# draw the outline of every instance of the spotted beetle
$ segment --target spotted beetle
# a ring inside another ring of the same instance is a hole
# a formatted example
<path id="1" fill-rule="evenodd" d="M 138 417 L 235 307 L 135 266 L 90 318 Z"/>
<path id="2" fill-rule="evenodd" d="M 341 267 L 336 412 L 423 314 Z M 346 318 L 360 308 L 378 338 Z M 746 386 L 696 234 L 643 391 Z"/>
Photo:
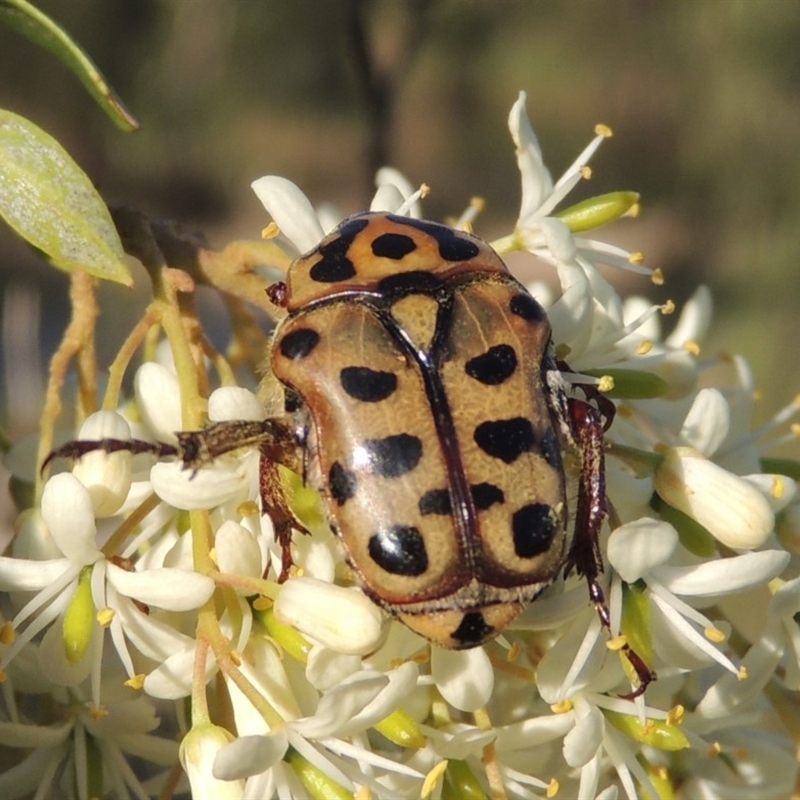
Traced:
<path id="1" fill-rule="evenodd" d="M 177 447 L 139 442 L 73 442 L 52 455 L 78 457 L 93 448 L 141 450 L 180 457 L 187 468 L 196 468 L 223 453 L 251 443 L 261 448 L 261 506 L 273 519 L 283 551 L 283 580 L 288 576 L 292 530 L 302 529 L 287 503 L 278 474 L 278 464 L 291 468 L 320 490 L 329 520 L 358 583 L 371 599 L 410 628 L 444 648 L 472 648 L 496 636 L 564 570 L 584 575 L 605 628 L 611 627 L 598 576 L 603 567 L 597 538 L 606 516 L 603 434 L 613 415 L 613 405 L 595 392 L 582 399 L 571 396 L 556 359 L 547 315 L 487 244 L 471 235 L 434 223 L 383 213 L 361 213 L 346 220 L 309 253 L 292 262 L 285 282 L 270 286 L 269 297 L 288 312 L 275 333 L 270 366 L 285 392 L 285 414 L 258 422 L 217 423 L 200 432 L 180 432 Z M 624 649 L 640 680 L 639 694 L 653 677 L 641 658 L 626 645 Z"/>

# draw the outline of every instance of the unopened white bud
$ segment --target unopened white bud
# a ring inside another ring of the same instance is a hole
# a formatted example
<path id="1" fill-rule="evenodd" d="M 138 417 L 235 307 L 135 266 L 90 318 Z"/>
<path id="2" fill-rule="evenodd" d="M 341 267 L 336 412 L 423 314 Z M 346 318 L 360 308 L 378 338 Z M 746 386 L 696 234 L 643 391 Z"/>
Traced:
<path id="1" fill-rule="evenodd" d="M 696 520 L 724 545 L 734 549 L 753 549 L 763 545 L 774 526 L 774 515 L 769 502 L 753 484 L 713 463 L 696 450 L 689 447 L 668 448 L 664 460 L 656 472 L 654 480 L 656 491 L 670 505 Z"/>
<path id="2" fill-rule="evenodd" d="M 117 512 L 127 498 L 131 484 L 131 453 L 123 450 L 112 453 L 96 450 L 85 455 L 74 465 L 73 473 L 89 491 L 95 516 L 99 518 L 111 516 Z M 131 436 L 130 426 L 124 418 L 115 412 L 101 411 L 90 415 L 83 424 L 78 437 L 81 440 L 99 440 L 108 439 L 129 440 Z"/>
<path id="3" fill-rule="evenodd" d="M 274 606 L 276 615 L 280 621 L 295 628 L 323 645 L 341 653 L 359 655 L 369 653 L 378 645 L 382 636 L 382 615 L 377 606 L 359 590 L 346 588 L 310 577 L 299 577 L 288 581 L 282 587 Z"/>

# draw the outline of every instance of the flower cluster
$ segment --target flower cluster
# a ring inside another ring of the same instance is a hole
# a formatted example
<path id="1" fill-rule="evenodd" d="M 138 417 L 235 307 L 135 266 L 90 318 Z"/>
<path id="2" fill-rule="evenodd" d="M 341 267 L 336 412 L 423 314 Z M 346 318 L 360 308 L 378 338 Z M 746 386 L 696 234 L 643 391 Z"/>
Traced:
<path id="1" fill-rule="evenodd" d="M 605 439 L 609 519 L 602 542 L 611 631 L 605 631 L 578 576 L 557 579 L 496 641 L 468 651 L 444 651 L 384 615 L 355 585 L 314 492 L 286 470 L 280 478 L 308 535 L 294 536 L 290 579 L 278 583 L 283 564 L 273 521 L 259 511 L 259 453 L 245 447 L 191 470 L 123 442 L 176 442 L 175 431 L 228 420 L 261 420 L 275 412 L 278 389 L 266 378 L 259 393 L 241 385 L 230 362 L 206 341 L 188 302 L 193 280 L 168 268 L 154 280 L 155 305 L 126 348 L 153 329 L 164 334 L 135 373 L 132 399 L 121 403 L 108 393 L 104 408 L 86 419 L 77 439 L 118 443 L 88 453 L 44 484 L 39 503 L 20 513 L 11 552 L 0 560 L 0 589 L 8 594 L 0 640 L 0 668 L 4 682 L 0 741 L 18 755 L 0 777 L 2 796 L 170 796 L 190 788 L 193 798 L 372 797 L 784 798 L 792 793 L 799 773 L 794 754 L 800 719 L 786 697 L 800 688 L 800 576 L 800 508 L 791 466 L 766 456 L 799 407 L 796 399 L 761 431 L 749 429 L 754 391 L 748 366 L 739 358 L 701 358 L 699 344 L 710 322 L 710 292 L 698 287 L 667 336 L 660 321 L 674 306 L 619 296 L 600 269 L 621 268 L 660 284 L 661 276 L 643 266 L 641 257 L 582 234 L 637 210 L 638 196 L 620 191 L 556 211 L 575 184 L 590 176 L 588 161 L 610 132 L 605 126 L 556 183 L 547 171 L 521 95 L 508 118 L 522 180 L 522 205 L 512 232 L 492 243 L 501 255 L 519 251 L 553 266 L 561 291 L 530 287 L 547 308 L 558 357 L 570 364 L 569 383 L 602 391 L 617 404 L 615 420 Z M 267 230 L 271 266 L 280 267 L 314 246 L 341 218 L 334 211 L 317 212 L 296 185 L 280 177 L 263 177 L 252 185 L 274 222 Z M 383 169 L 371 208 L 418 217 L 427 186 L 416 190 L 395 170 Z M 627 647 L 657 672 L 658 679 L 637 697 Z M 455 225 L 471 229 L 480 204 L 474 203 Z"/>

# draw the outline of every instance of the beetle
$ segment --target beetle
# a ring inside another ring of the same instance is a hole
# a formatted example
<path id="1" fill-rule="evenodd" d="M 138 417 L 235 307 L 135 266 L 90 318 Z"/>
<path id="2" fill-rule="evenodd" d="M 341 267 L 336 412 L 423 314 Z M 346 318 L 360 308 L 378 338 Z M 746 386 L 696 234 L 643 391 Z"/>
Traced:
<path id="1" fill-rule="evenodd" d="M 77 457 L 97 447 L 177 456 L 192 470 L 221 454 L 251 443 L 261 448 L 261 509 L 272 517 L 283 552 L 282 580 L 289 576 L 292 532 L 300 528 L 283 494 L 277 465 L 291 467 L 321 492 L 328 519 L 359 585 L 373 601 L 420 635 L 445 648 L 475 648 L 500 633 L 564 571 L 583 575 L 604 626 L 610 630 L 609 614 L 598 578 L 603 567 L 598 540 L 607 512 L 604 477 L 604 432 L 613 417 L 614 405 L 595 391 L 576 398 L 562 375 L 567 366 L 556 360 L 549 321 L 542 307 L 513 276 L 493 248 L 475 236 L 435 223 L 384 213 L 361 213 L 348 219 L 289 267 L 286 280 L 267 289 L 270 298 L 287 312 L 275 331 L 270 366 L 284 390 L 284 414 L 256 422 L 217 423 L 200 432 L 180 432 L 177 446 L 139 442 L 74 442 L 51 455 Z M 641 692 L 653 676 L 640 657 L 626 645 L 625 651 L 639 677 Z"/>

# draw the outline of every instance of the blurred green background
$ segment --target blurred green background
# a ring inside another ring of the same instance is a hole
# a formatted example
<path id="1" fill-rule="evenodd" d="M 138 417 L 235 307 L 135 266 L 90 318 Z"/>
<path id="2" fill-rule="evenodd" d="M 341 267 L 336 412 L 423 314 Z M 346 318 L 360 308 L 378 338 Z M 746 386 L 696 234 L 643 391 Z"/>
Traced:
<path id="1" fill-rule="evenodd" d="M 685 300 L 700 281 L 711 285 L 716 303 L 715 325 L 702 353 L 737 352 L 749 358 L 763 393 L 758 419 L 765 419 L 800 389 L 798 363 L 800 276 L 800 3 L 790 0 L 561 0 L 178 0 L 41 0 L 36 5 L 64 26 L 90 54 L 142 124 L 138 132 L 126 135 L 114 127 L 70 74 L 53 57 L 0 26 L 0 106 L 26 116 L 60 139 L 111 204 L 127 204 L 203 231 L 218 248 L 234 238 L 256 238 L 268 219 L 248 186 L 253 178 L 272 173 L 292 178 L 317 203 L 330 199 L 349 214 L 369 204 L 374 167 L 387 162 L 434 189 L 424 208 L 431 219 L 459 213 L 475 194 L 488 201 L 475 231 L 487 238 L 509 231 L 519 204 L 519 179 L 505 120 L 520 88 L 528 91 L 528 111 L 554 177 L 562 173 L 602 121 L 616 132 L 593 161 L 594 176 L 572 199 L 618 189 L 635 189 L 644 196 L 640 220 L 617 223 L 607 238 L 645 253 L 647 264 L 664 270 L 664 288 L 618 272 L 609 276 L 622 293 L 646 293 L 656 301 Z M 48 267 L 0 224 L 0 289 L 4 319 L 0 423 L 18 436 L 36 428 L 40 373 L 67 321 L 67 278 Z M 105 288 L 101 357 L 106 364 L 122 336 L 113 325 L 131 325 L 145 296 L 111 285 Z M 19 362 L 9 381 L 8 363 Z"/>

